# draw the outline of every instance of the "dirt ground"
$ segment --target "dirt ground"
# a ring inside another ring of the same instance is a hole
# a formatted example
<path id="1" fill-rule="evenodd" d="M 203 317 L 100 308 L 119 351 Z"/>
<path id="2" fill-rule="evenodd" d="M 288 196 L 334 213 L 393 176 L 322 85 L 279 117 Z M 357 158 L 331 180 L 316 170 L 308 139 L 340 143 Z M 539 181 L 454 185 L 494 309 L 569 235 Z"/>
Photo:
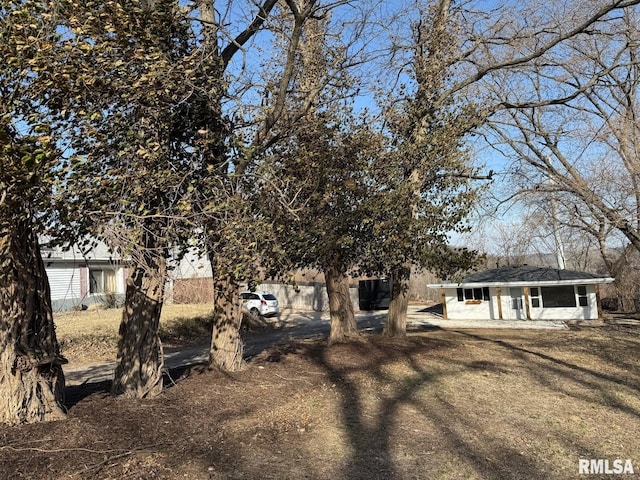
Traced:
<path id="1" fill-rule="evenodd" d="M 321 341 L 304 341 L 277 348 L 250 360 L 245 371 L 231 376 L 199 367 L 172 373 L 172 379 L 159 399 L 138 401 L 109 397 L 106 384 L 68 388 L 68 418 L 63 421 L 15 427 L 0 426 L 0 478 L 67 479 L 563 479 L 613 477 L 609 475 L 578 475 L 579 459 L 631 460 L 636 476 L 622 475 L 614 478 L 640 478 L 640 331 L 625 326 L 560 331 L 436 330 L 410 335 L 405 341 L 389 340 L 373 333 L 361 343 L 328 347 Z"/>

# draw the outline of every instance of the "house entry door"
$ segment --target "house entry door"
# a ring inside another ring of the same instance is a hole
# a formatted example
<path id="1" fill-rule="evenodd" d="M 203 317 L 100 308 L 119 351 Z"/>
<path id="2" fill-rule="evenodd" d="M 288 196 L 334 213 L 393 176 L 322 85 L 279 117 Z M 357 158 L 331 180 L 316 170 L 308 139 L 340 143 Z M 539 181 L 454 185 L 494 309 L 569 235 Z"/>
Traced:
<path id="1" fill-rule="evenodd" d="M 519 320 L 524 320 L 526 314 L 524 310 L 523 296 L 523 292 L 522 288 L 517 288 L 511 287 L 510 290 L 511 304 L 512 312 L 515 318 Z"/>

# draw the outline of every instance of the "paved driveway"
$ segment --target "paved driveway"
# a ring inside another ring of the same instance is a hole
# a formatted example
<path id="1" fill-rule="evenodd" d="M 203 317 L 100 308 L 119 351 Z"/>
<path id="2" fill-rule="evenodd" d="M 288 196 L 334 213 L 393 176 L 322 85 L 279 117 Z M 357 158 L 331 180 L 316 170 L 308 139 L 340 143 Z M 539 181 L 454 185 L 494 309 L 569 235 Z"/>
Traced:
<path id="1" fill-rule="evenodd" d="M 273 332 L 252 334 L 245 338 L 244 355 L 249 358 L 270 347 L 298 339 L 323 338 L 328 336 L 330 328 L 329 316 L 328 312 L 295 311 L 283 311 L 279 319 L 286 327 Z M 501 328 L 560 329 L 567 328 L 564 322 L 556 321 L 445 320 L 437 312 L 420 305 L 410 305 L 407 319 L 409 331 L 424 331 L 433 329 L 448 328 L 456 329 L 465 328 L 479 329 L 486 328 Z M 66 383 L 70 386 L 103 382 L 112 378 L 115 362 L 81 367 L 68 366 L 65 370 Z M 208 359 L 209 345 L 165 352 L 165 368 L 170 369 L 185 366 L 205 363 Z M 381 330 L 387 315 L 386 311 L 357 313 L 356 318 L 360 329 L 366 331 Z"/>

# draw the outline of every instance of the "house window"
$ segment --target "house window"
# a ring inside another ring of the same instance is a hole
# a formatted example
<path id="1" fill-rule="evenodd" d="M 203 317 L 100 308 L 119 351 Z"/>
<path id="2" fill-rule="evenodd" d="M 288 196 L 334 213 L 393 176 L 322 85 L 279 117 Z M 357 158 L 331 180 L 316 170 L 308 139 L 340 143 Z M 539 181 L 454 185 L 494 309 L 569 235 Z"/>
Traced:
<path id="1" fill-rule="evenodd" d="M 573 285 L 567 286 L 541 287 L 541 294 L 544 308 L 574 307 L 576 307 L 576 297 Z"/>
<path id="2" fill-rule="evenodd" d="M 112 269 L 89 269 L 89 293 L 91 294 L 116 293 L 116 280 L 115 271 Z"/>
<path id="3" fill-rule="evenodd" d="M 487 286 L 483 288 L 466 289 L 458 288 L 457 291 L 457 295 L 458 301 L 468 301 L 472 300 L 475 301 L 490 300 L 489 290 Z"/>
<path id="4" fill-rule="evenodd" d="M 531 302 L 531 306 L 534 308 L 539 308 L 540 306 L 540 292 L 538 288 L 533 286 L 530 290 Z"/>
<path id="5" fill-rule="evenodd" d="M 582 285 L 578 285 L 576 288 L 578 297 L 578 302 L 579 306 L 585 307 L 588 306 L 588 302 L 587 291 L 586 286 Z"/>

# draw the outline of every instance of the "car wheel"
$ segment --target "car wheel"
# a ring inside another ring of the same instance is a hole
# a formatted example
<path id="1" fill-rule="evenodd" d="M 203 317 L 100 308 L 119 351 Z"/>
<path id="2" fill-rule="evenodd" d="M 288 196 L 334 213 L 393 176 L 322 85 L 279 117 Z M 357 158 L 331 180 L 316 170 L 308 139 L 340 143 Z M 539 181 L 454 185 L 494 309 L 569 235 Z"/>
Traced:
<path id="1" fill-rule="evenodd" d="M 250 313 L 255 317 L 259 318 L 261 315 L 260 316 L 260 311 L 255 307 L 254 307 L 250 309 Z"/>

